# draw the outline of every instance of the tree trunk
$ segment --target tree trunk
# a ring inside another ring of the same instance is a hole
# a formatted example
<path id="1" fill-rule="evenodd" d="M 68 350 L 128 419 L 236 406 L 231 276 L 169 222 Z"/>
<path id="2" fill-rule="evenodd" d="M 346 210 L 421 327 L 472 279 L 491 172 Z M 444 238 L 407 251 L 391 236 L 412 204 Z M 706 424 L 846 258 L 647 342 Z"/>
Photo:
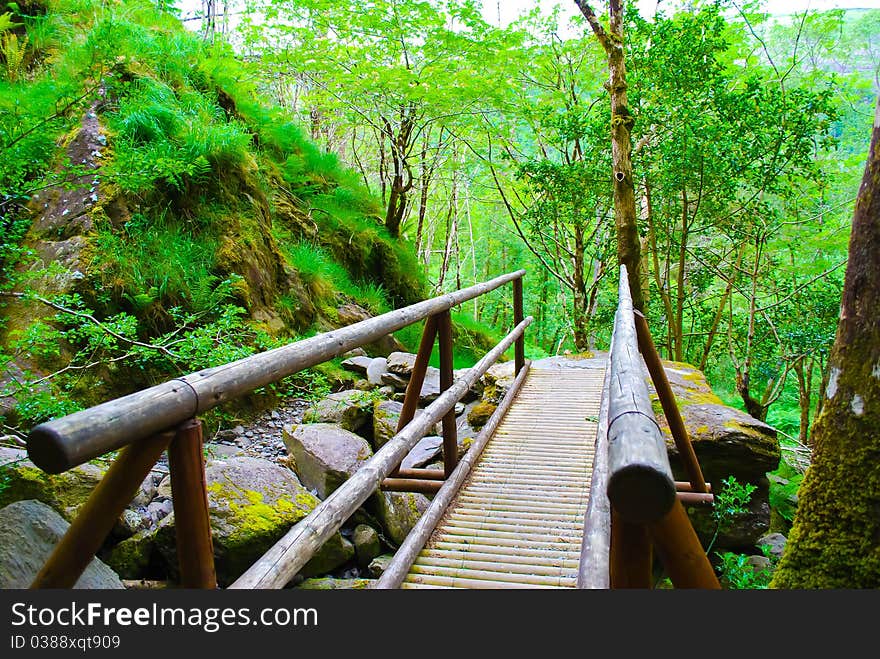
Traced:
<path id="1" fill-rule="evenodd" d="M 849 245 L 849 259 L 844 283 L 839 324 L 829 360 L 830 373 L 823 410 L 813 428 L 814 451 L 811 464 L 799 493 L 798 509 L 787 547 L 771 585 L 782 588 L 880 588 L 880 470 L 877 465 L 880 454 L 880 278 L 880 161 L 880 101 L 875 114 L 870 152 L 856 202 Z"/>
<path id="2" fill-rule="evenodd" d="M 585 273 L 585 251 L 583 227 L 578 223 L 574 228 L 573 308 L 573 330 L 576 349 L 580 352 L 589 350 L 589 336 L 587 324 L 588 316 L 588 299 L 586 294 Z"/>
<path id="3" fill-rule="evenodd" d="M 623 0 L 609 0 L 609 31 L 605 30 L 588 4 L 585 0 L 576 0 L 576 4 L 587 19 L 594 33 L 608 55 L 609 80 L 607 84 L 611 101 L 611 131 L 613 194 L 617 234 L 618 262 L 626 265 L 634 308 L 644 311 L 644 298 L 641 286 L 642 279 L 639 235 L 637 230 L 635 197 L 631 158 L 631 131 L 634 121 L 628 109 L 625 58 L 623 39 Z"/>

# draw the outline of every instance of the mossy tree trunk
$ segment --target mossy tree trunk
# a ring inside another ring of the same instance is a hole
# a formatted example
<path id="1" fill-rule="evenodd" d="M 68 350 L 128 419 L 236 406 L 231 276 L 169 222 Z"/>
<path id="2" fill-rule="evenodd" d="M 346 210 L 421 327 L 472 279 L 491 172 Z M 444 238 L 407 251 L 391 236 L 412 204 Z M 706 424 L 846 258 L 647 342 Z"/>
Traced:
<path id="1" fill-rule="evenodd" d="M 830 373 L 823 409 L 813 428 L 814 453 L 812 462 L 799 495 L 799 507 L 786 551 L 771 584 L 778 588 L 880 588 L 880 413 L 880 246 L 880 103 L 878 99 L 868 160 L 856 203 L 849 246 L 849 257 L 843 291 L 839 325 L 829 361 Z"/>
<path id="2" fill-rule="evenodd" d="M 623 37 L 623 0 L 609 0 L 609 30 L 604 28 L 587 2 L 583 0 L 576 0 L 576 4 L 586 18 L 608 57 L 609 80 L 606 86 L 610 93 L 611 107 L 611 130 L 614 213 L 617 232 L 618 262 L 626 265 L 634 308 L 644 311 L 644 297 L 642 287 L 641 247 L 637 228 L 634 186 L 631 157 L 631 132 L 634 121 L 628 109 L 625 56 Z"/>

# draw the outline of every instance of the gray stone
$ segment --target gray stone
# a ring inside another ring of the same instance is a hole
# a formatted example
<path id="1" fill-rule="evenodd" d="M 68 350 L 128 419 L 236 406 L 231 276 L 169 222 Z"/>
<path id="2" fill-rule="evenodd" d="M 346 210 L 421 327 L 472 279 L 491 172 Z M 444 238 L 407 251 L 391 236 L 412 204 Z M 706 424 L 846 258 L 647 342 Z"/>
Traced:
<path id="1" fill-rule="evenodd" d="M 360 466 L 373 455 L 368 441 L 335 425 L 321 423 L 295 426 L 285 426 L 283 433 L 284 442 L 290 453 L 299 479 L 308 488 L 315 490 L 320 498 L 325 498 L 358 470 Z"/>
<path id="2" fill-rule="evenodd" d="M 371 361 L 366 370 L 367 379 L 371 384 L 379 386 L 383 385 L 382 376 L 387 370 L 387 359 L 383 357 L 376 357 Z"/>
<path id="3" fill-rule="evenodd" d="M 391 333 L 382 337 L 373 343 L 363 346 L 366 353 L 373 356 L 386 356 L 396 351 L 404 350 L 406 348 Z M 348 303 L 340 306 L 336 310 L 338 319 L 340 326 L 345 326 L 371 318 L 372 316 L 369 311 L 355 304 Z"/>
<path id="4" fill-rule="evenodd" d="M 390 372 L 386 372 L 381 375 L 381 380 L 382 384 L 392 387 L 396 390 L 406 390 L 408 383 L 408 379 L 402 377 Z"/>
<path id="5" fill-rule="evenodd" d="M 364 375 L 365 375 L 370 364 L 373 360 L 365 355 L 363 356 L 357 356 L 346 359 L 341 362 L 341 367 L 347 370 Z"/>
<path id="6" fill-rule="evenodd" d="M 401 463 L 401 467 L 406 469 L 422 467 L 432 461 L 442 453 L 442 437 L 438 436 L 429 436 L 421 439 L 408 454 Z"/>
<path id="7" fill-rule="evenodd" d="M 381 543 L 378 532 L 371 527 L 365 524 L 360 524 L 354 530 L 352 539 L 358 564 L 362 567 L 366 567 L 375 558 L 381 554 Z"/>
<path id="8" fill-rule="evenodd" d="M 55 511 L 44 503 L 34 500 L 22 500 L 0 509 L 0 589 L 27 589 L 70 525 Z M 84 589 L 124 589 L 121 579 L 104 563 L 96 558 L 91 561 L 83 574 L 77 581 L 74 587 Z"/>
<path id="9" fill-rule="evenodd" d="M 386 537 L 398 545 L 402 544 L 406 537 L 430 504 L 430 500 L 422 494 L 403 492 L 377 492 L 371 499 L 374 513 L 381 523 L 386 532 Z"/>
<path id="10" fill-rule="evenodd" d="M 137 493 L 129 506 L 132 508 L 145 508 L 155 497 L 157 493 L 157 487 L 154 480 L 155 471 L 147 476 L 139 488 Z"/>
<path id="11" fill-rule="evenodd" d="M 370 576 L 377 579 L 382 576 L 387 569 L 394 557 L 392 554 L 384 554 L 377 557 L 370 562 L 368 569 Z"/>
<path id="12" fill-rule="evenodd" d="M 370 401 L 363 391 L 353 390 L 347 390 L 331 394 L 308 410 L 303 416 L 303 423 L 330 423 L 335 424 L 346 430 L 354 432 L 363 427 L 370 420 Z"/>
<path id="13" fill-rule="evenodd" d="M 392 373 L 403 377 L 409 379 L 413 369 L 416 359 L 416 355 L 411 353 L 401 352 L 394 352 L 389 355 L 387 359 L 387 370 Z"/>
<path id="14" fill-rule="evenodd" d="M 759 549 L 765 545 L 769 546 L 769 553 L 776 557 L 780 557 L 783 555 L 787 542 L 787 538 L 781 533 L 774 532 L 764 535 L 757 540 L 756 545 Z"/>
<path id="15" fill-rule="evenodd" d="M 125 540 L 149 525 L 149 518 L 134 510 L 129 508 L 124 510 L 112 531 L 112 535 L 116 538 Z"/>

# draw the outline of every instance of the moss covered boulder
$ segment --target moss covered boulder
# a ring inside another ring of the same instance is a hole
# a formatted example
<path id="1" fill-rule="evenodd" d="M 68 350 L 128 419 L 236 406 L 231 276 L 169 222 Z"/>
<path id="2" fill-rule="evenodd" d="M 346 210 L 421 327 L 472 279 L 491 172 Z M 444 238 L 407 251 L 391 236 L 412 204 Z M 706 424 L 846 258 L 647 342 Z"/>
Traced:
<path id="1" fill-rule="evenodd" d="M 507 361 L 509 362 L 497 363 L 490 367 L 481 379 L 482 383 L 482 399 L 484 402 L 496 405 L 500 402 L 515 379 L 515 365 L 513 361 Z"/>
<path id="2" fill-rule="evenodd" d="M 283 438 L 292 459 L 296 473 L 303 485 L 316 492 L 321 499 L 325 498 L 357 471 L 373 454 L 369 444 L 365 439 L 336 425 L 320 423 L 283 427 Z"/>
<path id="3" fill-rule="evenodd" d="M 213 462 L 206 467 L 206 475 L 210 517 L 218 582 L 224 587 L 244 572 L 296 523 L 312 511 L 319 502 L 300 482 L 293 472 L 270 461 L 251 457 L 235 457 Z M 155 542 L 172 578 L 176 575 L 177 560 L 174 527 L 174 516 L 170 515 L 161 522 L 155 534 Z M 320 567 L 330 570 L 350 559 L 345 553 L 338 551 L 333 543 L 341 544 L 341 537 L 332 539 L 327 544 L 327 553 L 334 555 Z M 315 559 L 320 561 L 328 557 L 319 552 Z"/>
<path id="4" fill-rule="evenodd" d="M 466 419 L 469 426 L 474 429 L 478 430 L 484 426 L 497 408 L 497 405 L 491 402 L 485 400 L 478 403 L 468 411 Z"/>
<path id="5" fill-rule="evenodd" d="M 70 521 L 80 505 L 84 503 L 103 476 L 106 470 L 103 465 L 86 463 L 60 474 L 47 474 L 27 459 L 27 451 L 11 448 L 0 448 L 0 469 L 6 482 L 6 487 L 0 490 L 0 507 L 17 501 L 30 499 L 43 502 L 57 511 Z"/>
<path id="6" fill-rule="evenodd" d="M 328 577 L 326 578 L 314 578 L 306 579 L 295 588 L 307 590 L 367 589 L 371 588 L 376 581 L 372 579 L 345 579 Z"/>
<path id="7" fill-rule="evenodd" d="M 368 504 L 385 529 L 387 538 L 398 545 L 402 544 L 408 534 L 418 521 L 430 504 L 430 500 L 424 495 L 415 493 L 393 492 L 378 492 L 371 497 Z"/>
<path id="8" fill-rule="evenodd" d="M 317 403 L 303 414 L 303 423 L 328 423 L 335 424 L 348 431 L 356 432 L 370 421 L 372 410 L 372 404 L 365 392 L 353 389 L 331 394 Z"/>
<path id="9" fill-rule="evenodd" d="M 400 401 L 375 401 L 373 411 L 373 428 L 372 441 L 374 449 L 378 450 L 396 434 L 403 405 Z M 441 433 L 440 423 L 436 423 L 428 429 L 428 433 L 436 435 Z M 422 413 L 422 410 L 416 410 L 416 416 Z"/>
<path id="10" fill-rule="evenodd" d="M 781 452 L 775 429 L 739 410 L 725 405 L 711 389 L 703 373 L 686 363 L 664 361 L 665 370 L 706 480 L 720 485 L 721 480 L 731 475 L 741 482 L 761 484 L 767 473 L 778 468 Z M 649 390 L 657 413 L 658 422 L 666 434 L 671 465 L 676 476 L 683 478 L 678 455 L 653 387 L 648 377 Z"/>

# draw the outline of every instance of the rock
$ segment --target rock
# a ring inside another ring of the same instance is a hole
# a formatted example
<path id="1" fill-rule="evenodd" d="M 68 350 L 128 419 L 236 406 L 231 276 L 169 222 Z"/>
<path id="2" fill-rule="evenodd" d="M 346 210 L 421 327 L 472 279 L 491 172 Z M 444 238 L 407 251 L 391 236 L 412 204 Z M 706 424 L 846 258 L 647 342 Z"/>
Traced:
<path id="1" fill-rule="evenodd" d="M 251 457 L 235 457 L 224 461 L 210 462 L 206 468 L 207 490 L 216 568 L 219 585 L 228 585 L 259 558 L 297 522 L 310 513 L 319 502 L 300 482 L 292 471 L 267 460 Z M 177 564 L 174 531 L 174 516 L 170 515 L 160 522 L 155 539 L 157 547 L 170 573 L 175 574 Z M 335 566 L 350 560 L 340 534 L 336 533 L 312 560 Z"/>
<path id="2" fill-rule="evenodd" d="M 313 578 L 305 580 L 295 587 L 299 589 L 316 590 L 357 589 L 370 589 L 375 580 L 369 579 L 343 579 L 326 577 L 328 578 Z"/>
<path id="3" fill-rule="evenodd" d="M 382 375 L 387 372 L 387 359 L 383 357 L 376 357 L 371 361 L 366 370 L 367 379 L 370 384 L 380 386 L 383 384 L 382 379 Z"/>
<path id="4" fill-rule="evenodd" d="M 157 529 L 153 527 L 138 532 L 119 543 L 108 552 L 102 555 L 105 562 L 123 579 L 137 579 L 153 577 L 164 578 L 164 568 L 161 564 L 162 560 L 156 550 L 156 537 Z"/>
<path id="5" fill-rule="evenodd" d="M 722 479 L 732 475 L 740 482 L 757 483 L 766 477 L 766 473 L 777 469 L 781 453 L 775 429 L 735 408 L 726 406 L 711 390 L 702 372 L 686 363 L 663 361 L 665 370 L 706 480 L 720 485 Z M 667 435 L 667 445 L 672 466 L 677 478 L 684 479 L 677 453 L 652 385 L 648 377 L 649 390 L 657 410 L 658 423 Z"/>
<path id="6" fill-rule="evenodd" d="M 746 563 L 753 568 L 754 572 L 762 572 L 771 569 L 771 561 L 766 556 L 760 555 L 752 555 L 747 558 Z"/>
<path id="7" fill-rule="evenodd" d="M 415 525 L 430 504 L 430 500 L 422 494 L 397 492 L 378 492 L 371 497 L 371 501 L 374 512 L 386 531 L 386 537 L 398 545 L 402 544 L 409 532 Z"/>
<path id="8" fill-rule="evenodd" d="M 356 554 L 355 547 L 352 542 L 345 538 L 339 532 L 331 537 L 302 569 L 300 574 L 305 577 L 311 577 L 325 574 L 353 560 Z"/>
<path id="9" fill-rule="evenodd" d="M 437 458 L 442 452 L 442 437 L 438 436 L 428 436 L 420 440 L 413 448 L 401 463 L 401 467 L 406 469 L 422 467 Z"/>
<path id="10" fill-rule="evenodd" d="M 361 464 L 373 455 L 368 441 L 335 425 L 321 423 L 295 426 L 285 426 L 283 430 L 284 441 L 292 457 L 297 475 L 306 487 L 315 490 L 320 498 L 325 498 L 357 471 Z"/>
<path id="11" fill-rule="evenodd" d="M 128 538 L 149 525 L 149 518 L 142 515 L 135 510 L 129 508 L 124 510 L 111 533 L 116 539 L 124 539 Z"/>
<path id="12" fill-rule="evenodd" d="M 374 450 L 378 450 L 396 434 L 400 416 L 403 406 L 400 401 L 375 401 L 373 411 L 373 433 L 372 438 Z M 435 434 L 441 434 L 440 422 L 430 427 L 428 432 Z M 416 418 L 424 411 L 416 410 Z"/>
<path id="13" fill-rule="evenodd" d="M 154 475 L 160 475 L 154 472 L 148 475 L 140 486 L 138 491 L 130 505 L 131 508 L 145 508 L 154 499 L 157 494 L 157 487 L 154 481 Z"/>
<path id="14" fill-rule="evenodd" d="M 454 416 L 458 417 L 464 414 L 466 408 L 464 402 L 457 402 L 454 407 Z"/>
<path id="15" fill-rule="evenodd" d="M 357 347 L 343 354 L 342 357 L 345 359 L 349 359 L 355 357 L 366 357 L 367 355 L 366 351 L 363 348 Z"/>
<path id="16" fill-rule="evenodd" d="M 483 427 L 497 408 L 497 405 L 484 400 L 474 406 L 467 414 L 467 421 L 469 425 L 475 429 L 479 429 Z"/>
<path id="17" fill-rule="evenodd" d="M 370 563 L 368 567 L 368 571 L 371 576 L 377 579 L 382 576 L 387 569 L 394 557 L 392 554 L 384 554 L 377 557 L 372 561 Z"/>
<path id="18" fill-rule="evenodd" d="M 769 546 L 769 552 L 772 556 L 779 557 L 783 555 L 787 543 L 787 539 L 782 533 L 769 533 L 759 538 L 756 543 L 756 547 L 760 548 L 766 545 Z"/>
<path id="19" fill-rule="evenodd" d="M 483 386 L 482 397 L 483 401 L 497 406 L 501 401 L 515 379 L 515 364 L 512 360 L 507 362 L 497 363 L 490 367 L 485 374 L 481 378 Z"/>
<path id="20" fill-rule="evenodd" d="M 146 513 L 152 520 L 153 524 L 157 523 L 173 512 L 173 501 L 169 498 L 157 498 L 148 505 L 146 509 Z"/>
<path id="21" fill-rule="evenodd" d="M 484 387 L 484 383 L 480 377 L 475 382 L 462 398 L 462 403 L 467 403 L 479 399 L 482 395 Z M 457 381 L 465 376 L 470 369 L 458 369 L 453 371 L 453 380 Z M 456 416 L 460 413 L 456 412 Z"/>
<path id="22" fill-rule="evenodd" d="M 718 550 L 727 550 L 743 552 L 753 551 L 759 538 L 766 533 L 769 527 L 770 514 L 768 481 L 764 478 L 754 491 L 747 507 L 747 512 L 735 516 L 727 529 L 721 531 L 718 535 L 714 548 Z M 716 523 L 712 517 L 711 508 L 702 506 L 687 507 L 687 511 L 694 527 L 705 547 L 714 535 Z"/>
<path id="23" fill-rule="evenodd" d="M 410 353 L 402 352 L 394 352 L 388 356 L 386 373 L 381 375 L 381 384 L 390 384 L 401 390 L 405 390 L 412 372 L 416 356 Z M 438 368 L 428 366 L 420 393 L 420 402 L 426 403 L 435 400 L 440 395 L 440 373 Z"/>
<path id="24" fill-rule="evenodd" d="M 318 402 L 314 407 L 307 410 L 303 417 L 303 423 L 330 423 L 335 424 L 346 430 L 355 432 L 365 425 L 370 419 L 370 404 L 368 398 L 363 391 L 353 390 L 348 390 L 331 394 L 326 398 Z"/>
<path id="25" fill-rule="evenodd" d="M 357 356 L 346 359 L 341 362 L 341 367 L 347 370 L 364 375 L 365 375 L 370 364 L 373 360 L 365 355 L 363 356 Z"/>
<path id="26" fill-rule="evenodd" d="M 17 589 L 28 588 L 47 559 L 70 525 L 55 511 L 46 504 L 36 500 L 21 500 L 0 509 L 0 589 Z M 121 589 L 125 587 L 116 573 L 96 557 L 91 561 L 83 574 L 77 581 L 74 587 L 84 589 Z"/>
<path id="27" fill-rule="evenodd" d="M 86 463 L 60 474 L 48 474 L 27 459 L 27 452 L 20 449 L 0 447 L 0 461 L 6 480 L 6 487 L 0 490 L 0 506 L 23 500 L 38 500 L 63 514 L 70 522 L 69 511 L 74 511 L 86 501 L 105 473 L 105 468 L 91 463 Z"/>
<path id="28" fill-rule="evenodd" d="M 355 552 L 358 564 L 362 567 L 366 567 L 375 558 L 381 554 L 381 542 L 378 534 L 374 528 L 364 524 L 360 524 L 354 530 L 352 538 L 354 544 Z"/>

